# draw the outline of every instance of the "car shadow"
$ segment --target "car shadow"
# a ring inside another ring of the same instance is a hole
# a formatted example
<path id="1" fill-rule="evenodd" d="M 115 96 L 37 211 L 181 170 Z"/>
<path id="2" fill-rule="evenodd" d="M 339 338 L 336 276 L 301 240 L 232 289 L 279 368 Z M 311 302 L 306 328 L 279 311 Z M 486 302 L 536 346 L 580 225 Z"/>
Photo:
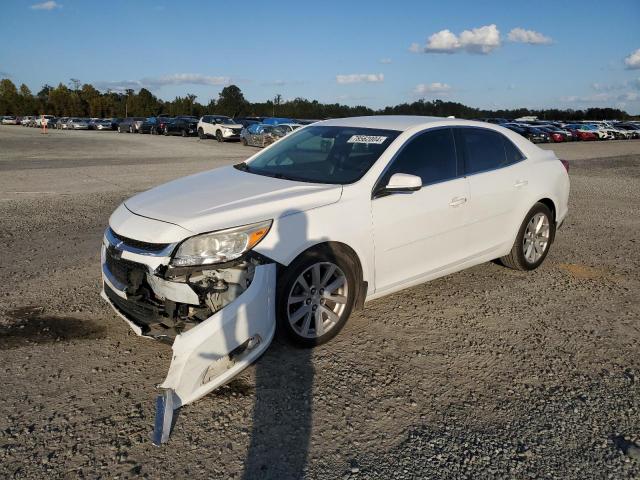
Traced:
<path id="1" fill-rule="evenodd" d="M 312 350 L 292 347 L 277 334 L 271 346 L 255 365 L 255 402 L 253 410 L 250 443 L 244 463 L 243 479 L 298 479 L 304 476 L 310 444 L 312 427 L 314 367 L 312 361 Z M 280 243 L 286 239 L 288 245 L 302 245 L 306 242 L 307 230 L 306 214 L 298 210 L 289 210 L 283 216 L 300 215 L 294 232 L 281 230 L 277 232 Z"/>

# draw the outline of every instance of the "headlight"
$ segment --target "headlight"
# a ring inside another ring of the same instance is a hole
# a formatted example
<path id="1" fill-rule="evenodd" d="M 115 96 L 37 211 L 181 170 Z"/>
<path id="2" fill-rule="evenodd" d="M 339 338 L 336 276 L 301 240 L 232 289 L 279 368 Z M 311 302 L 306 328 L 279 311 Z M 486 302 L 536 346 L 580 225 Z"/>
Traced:
<path id="1" fill-rule="evenodd" d="M 199 235 L 189 238 L 180 245 L 172 260 L 172 266 L 190 266 L 207 265 L 234 260 L 257 245 L 268 232 L 272 224 L 272 220 L 261 222 Z"/>
<path id="2" fill-rule="evenodd" d="M 227 128 L 224 128 L 223 130 L 224 134 L 225 134 L 229 135 L 233 133 L 231 129 Z"/>

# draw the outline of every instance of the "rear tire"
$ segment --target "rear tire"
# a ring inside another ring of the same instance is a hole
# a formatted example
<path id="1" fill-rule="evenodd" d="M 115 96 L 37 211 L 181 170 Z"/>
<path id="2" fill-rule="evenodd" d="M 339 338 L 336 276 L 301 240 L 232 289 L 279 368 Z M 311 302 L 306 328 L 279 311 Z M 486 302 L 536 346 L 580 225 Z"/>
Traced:
<path id="1" fill-rule="evenodd" d="M 198 135 L 199 139 L 204 140 L 206 137 L 202 128 L 199 128 L 198 131 Z"/>
<path id="2" fill-rule="evenodd" d="M 346 323 L 354 306 L 358 294 L 357 277 L 358 268 L 355 261 L 349 255 L 338 249 L 323 248 L 304 253 L 291 263 L 278 278 L 276 310 L 279 330 L 285 332 L 288 339 L 295 345 L 308 348 L 325 343 L 337 335 Z"/>
<path id="3" fill-rule="evenodd" d="M 527 214 L 519 230 L 515 241 L 511 251 L 508 255 L 500 258 L 500 263 L 506 267 L 517 270 L 526 271 L 535 269 L 540 266 L 545 259 L 548 253 L 555 236 L 555 223 L 552 213 L 548 207 L 541 203 L 536 203 Z"/>

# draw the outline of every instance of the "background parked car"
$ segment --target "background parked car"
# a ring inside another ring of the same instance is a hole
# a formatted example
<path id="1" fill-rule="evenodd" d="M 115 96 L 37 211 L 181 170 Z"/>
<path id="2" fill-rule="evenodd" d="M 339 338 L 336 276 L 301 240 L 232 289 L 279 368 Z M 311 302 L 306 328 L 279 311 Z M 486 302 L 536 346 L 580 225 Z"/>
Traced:
<path id="1" fill-rule="evenodd" d="M 43 121 L 45 124 L 50 120 L 55 118 L 55 117 L 51 115 L 39 115 L 41 116 L 36 116 L 34 121 L 35 125 L 34 126 L 39 128 L 42 127 Z"/>
<path id="2" fill-rule="evenodd" d="M 278 129 L 278 130 L 282 132 L 286 135 L 294 131 L 303 126 L 303 125 L 296 123 L 285 123 L 277 125 Z"/>
<path id="3" fill-rule="evenodd" d="M 550 140 L 555 143 L 566 142 L 566 135 L 561 132 L 554 127 L 548 126 L 543 126 L 537 125 L 534 127 L 544 132 L 548 133 Z"/>
<path id="4" fill-rule="evenodd" d="M 570 131 L 578 140 L 585 141 L 594 141 L 598 139 L 596 135 L 592 132 L 582 129 L 580 125 L 567 124 L 562 127 L 566 130 Z"/>
<path id="5" fill-rule="evenodd" d="M 118 125 L 118 132 L 121 133 L 127 132 L 130 133 L 136 133 L 137 129 L 136 122 L 142 123 L 145 119 L 144 117 L 127 117 L 121 121 Z"/>
<path id="6" fill-rule="evenodd" d="M 640 138 L 640 127 L 636 126 L 632 124 L 615 124 L 616 128 L 628 131 L 631 134 L 631 138 L 636 139 Z"/>
<path id="7" fill-rule="evenodd" d="M 5 125 L 17 125 L 18 123 L 18 121 L 16 117 L 14 116 L 4 116 L 2 119 L 2 124 Z"/>
<path id="8" fill-rule="evenodd" d="M 282 135 L 274 131 L 276 125 L 254 124 L 242 130 L 241 135 L 240 134 L 243 145 L 248 146 L 265 147 L 279 139 Z"/>
<path id="9" fill-rule="evenodd" d="M 100 119 L 91 122 L 90 125 L 92 125 L 94 130 L 103 131 L 107 130 L 110 131 L 112 130 L 112 124 L 110 120 L 104 119 Z"/>
<path id="10" fill-rule="evenodd" d="M 181 116 L 170 120 L 165 125 L 163 131 L 163 135 L 181 135 L 184 137 L 191 136 L 195 136 L 197 132 L 198 119 L 196 117 L 186 116 Z"/>
<path id="11" fill-rule="evenodd" d="M 67 127 L 66 123 L 69 119 L 69 117 L 61 117 L 56 120 L 56 122 L 54 128 L 59 129 L 66 129 Z"/>
<path id="12" fill-rule="evenodd" d="M 206 115 L 199 119 L 197 126 L 197 131 L 200 139 L 211 138 L 216 138 L 219 142 L 223 142 L 226 140 L 239 140 L 243 125 L 238 123 L 233 119 L 227 116 L 219 115 Z"/>
<path id="13" fill-rule="evenodd" d="M 273 117 L 268 117 L 263 119 L 261 123 L 267 125 L 291 124 L 295 124 L 296 123 L 293 119 L 289 118 Z"/>
<path id="14" fill-rule="evenodd" d="M 67 129 L 72 130 L 88 130 L 88 126 L 89 124 L 88 119 L 73 117 L 75 118 L 70 118 L 67 122 Z"/>
<path id="15" fill-rule="evenodd" d="M 235 117 L 234 119 L 237 123 L 242 125 L 245 128 L 253 124 L 257 124 L 262 123 L 262 121 L 264 117 Z"/>
<path id="16" fill-rule="evenodd" d="M 105 120 L 109 120 L 111 124 L 111 129 L 113 130 L 117 130 L 118 126 L 123 119 L 121 118 L 111 117 L 113 118 L 108 118 Z"/>
<path id="17" fill-rule="evenodd" d="M 157 117 L 147 117 L 141 124 L 138 130 L 138 133 L 143 134 L 150 134 L 155 127 L 157 123 Z"/>
<path id="18" fill-rule="evenodd" d="M 533 143 L 545 143 L 550 141 L 549 134 L 538 129 L 525 124 L 510 123 L 500 125 L 518 133 L 526 138 Z"/>

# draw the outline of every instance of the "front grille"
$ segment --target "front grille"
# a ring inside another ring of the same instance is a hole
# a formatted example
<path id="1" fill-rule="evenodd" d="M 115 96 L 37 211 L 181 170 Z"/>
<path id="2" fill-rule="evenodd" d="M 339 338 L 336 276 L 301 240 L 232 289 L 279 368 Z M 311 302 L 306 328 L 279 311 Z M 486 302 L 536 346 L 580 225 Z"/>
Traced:
<path id="1" fill-rule="evenodd" d="M 113 305 L 124 315 L 130 320 L 143 329 L 143 333 L 147 332 L 150 325 L 160 322 L 162 318 L 159 313 L 159 309 L 151 304 L 146 304 L 141 301 L 130 300 L 126 300 L 119 296 L 106 284 L 104 286 L 105 293 Z"/>
<path id="2" fill-rule="evenodd" d="M 151 252 L 157 252 L 162 250 L 172 244 L 164 243 L 155 243 L 145 242 L 128 238 L 118 234 L 110 228 L 110 232 L 113 237 L 123 242 L 123 244 L 137 249 L 144 250 Z"/>
<path id="3" fill-rule="evenodd" d="M 132 291 L 135 292 L 138 288 L 145 277 L 146 271 L 146 267 L 138 263 L 126 260 L 120 257 L 120 252 L 110 245 L 106 250 L 105 260 L 106 266 L 115 279 L 128 287 L 132 287 Z"/>

